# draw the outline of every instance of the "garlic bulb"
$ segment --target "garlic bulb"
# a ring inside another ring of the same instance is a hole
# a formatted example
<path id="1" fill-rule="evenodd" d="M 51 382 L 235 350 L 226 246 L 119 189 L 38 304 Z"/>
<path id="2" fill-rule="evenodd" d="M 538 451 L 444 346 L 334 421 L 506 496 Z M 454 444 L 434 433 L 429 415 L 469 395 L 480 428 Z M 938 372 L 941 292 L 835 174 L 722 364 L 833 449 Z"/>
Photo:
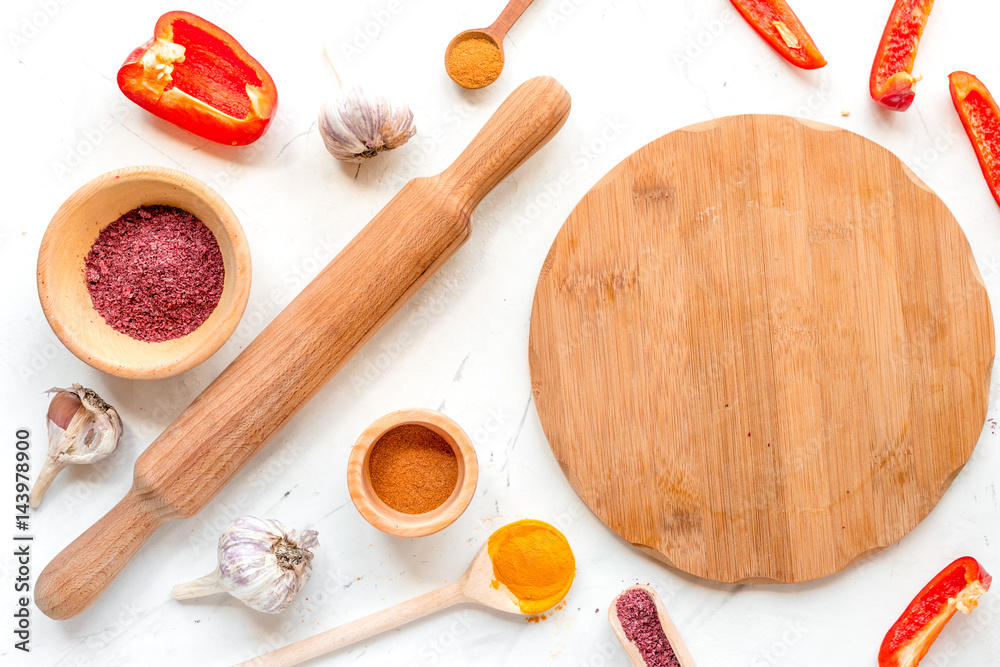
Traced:
<path id="1" fill-rule="evenodd" d="M 318 533 L 313 530 L 287 530 L 279 521 L 262 519 L 251 515 L 246 515 L 236 519 L 227 526 L 220 538 L 218 550 L 219 567 L 215 572 L 190 582 L 174 586 L 172 593 L 176 599 L 188 599 L 224 592 L 228 593 L 256 610 L 268 613 L 278 613 L 288 607 L 311 573 L 313 553 L 309 550 L 318 546 Z"/>
<path id="2" fill-rule="evenodd" d="M 115 451 L 122 437 L 123 426 L 117 411 L 107 403 L 94 391 L 74 383 L 71 388 L 52 388 L 45 393 L 54 393 L 47 412 L 47 425 L 49 444 L 46 460 L 32 487 L 29 499 L 30 506 L 37 508 L 52 481 L 65 466 L 71 464 L 87 464 L 101 461 Z"/>
<path id="3" fill-rule="evenodd" d="M 395 103 L 382 96 L 369 96 L 361 86 L 355 86 L 322 105 L 320 112 L 318 126 L 327 150 L 338 160 L 360 163 L 384 150 L 390 150 L 403 145 L 416 133 L 412 112 L 406 105 Z"/>

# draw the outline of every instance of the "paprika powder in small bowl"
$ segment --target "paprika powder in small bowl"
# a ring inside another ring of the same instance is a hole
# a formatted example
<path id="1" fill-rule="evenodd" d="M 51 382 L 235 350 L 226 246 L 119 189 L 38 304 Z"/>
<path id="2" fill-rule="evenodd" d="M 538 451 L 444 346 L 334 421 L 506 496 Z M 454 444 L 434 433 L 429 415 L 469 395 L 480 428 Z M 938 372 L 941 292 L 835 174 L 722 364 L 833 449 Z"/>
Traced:
<path id="1" fill-rule="evenodd" d="M 242 227 L 229 206 L 204 183 L 178 170 L 140 166 L 115 170 L 91 180 L 71 195 L 55 213 L 42 239 L 37 266 L 37 284 L 42 309 L 52 329 L 67 348 L 87 364 L 106 373 L 132 379 L 166 378 L 190 369 L 208 358 L 226 342 L 240 321 L 248 300 L 251 278 L 250 254 Z"/>
<path id="2" fill-rule="evenodd" d="M 443 414 L 425 409 L 407 409 L 391 413 L 375 421 L 361 435 L 351 451 L 348 466 L 348 490 L 359 513 L 375 527 L 389 534 L 404 537 L 421 537 L 440 531 L 460 516 L 471 502 L 478 481 L 478 462 L 472 443 L 460 426 Z"/>

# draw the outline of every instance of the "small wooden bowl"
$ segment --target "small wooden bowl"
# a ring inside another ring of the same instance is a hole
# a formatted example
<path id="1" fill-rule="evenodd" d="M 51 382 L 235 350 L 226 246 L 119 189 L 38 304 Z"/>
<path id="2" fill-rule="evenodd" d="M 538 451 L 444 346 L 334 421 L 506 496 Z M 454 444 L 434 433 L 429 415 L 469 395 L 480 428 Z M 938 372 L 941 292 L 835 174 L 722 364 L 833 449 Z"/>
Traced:
<path id="1" fill-rule="evenodd" d="M 349 494 L 360 514 L 375 527 L 389 534 L 404 537 L 420 537 L 438 532 L 456 520 L 469 505 L 476 489 L 478 478 L 478 466 L 477 457 L 471 441 L 459 425 L 443 414 L 428 409 L 406 409 L 391 413 L 373 422 L 361 435 L 350 453 L 347 477 Z M 452 447 L 458 462 L 458 476 L 455 487 L 448 499 L 441 506 L 422 514 L 406 514 L 391 508 L 382 501 L 372 486 L 368 466 L 371 450 L 381 437 L 394 428 L 409 424 L 424 426 L 439 435 Z"/>
<path id="2" fill-rule="evenodd" d="M 37 266 L 37 285 L 42 308 L 52 329 L 65 346 L 84 362 L 101 371 L 124 378 L 141 379 L 163 378 L 186 371 L 208 358 L 224 344 L 238 325 L 247 304 L 251 281 L 251 267 L 249 250 L 243 230 L 236 216 L 220 196 L 199 180 L 175 170 L 158 167 L 142 166 L 119 169 L 102 175 L 85 184 L 68 198 L 54 215 L 42 239 Z M 225 273 L 222 295 L 213 313 L 194 331 L 182 337 L 162 342 L 139 341 L 113 329 L 93 307 L 84 276 L 86 256 L 102 229 L 125 213 L 139 206 L 160 204 L 178 207 L 195 215 L 212 231 L 220 247 Z"/>

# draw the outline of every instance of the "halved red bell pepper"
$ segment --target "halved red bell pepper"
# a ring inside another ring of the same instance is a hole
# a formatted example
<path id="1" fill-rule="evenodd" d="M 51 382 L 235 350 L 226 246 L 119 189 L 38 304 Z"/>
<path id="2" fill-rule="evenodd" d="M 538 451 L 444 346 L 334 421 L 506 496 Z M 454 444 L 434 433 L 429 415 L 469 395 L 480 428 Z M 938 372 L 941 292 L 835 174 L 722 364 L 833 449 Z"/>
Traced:
<path id="1" fill-rule="evenodd" d="M 989 91 L 976 76 L 957 70 L 949 75 L 949 86 L 953 102 L 976 153 L 983 173 L 989 187 L 996 201 L 1000 206 L 1000 109 Z"/>
<path id="2" fill-rule="evenodd" d="M 783 57 L 792 64 L 804 69 L 817 69 L 827 64 L 815 43 L 807 32 L 799 19 L 784 0 L 731 0 L 734 6 L 757 33 Z"/>
<path id="3" fill-rule="evenodd" d="M 118 72 L 117 81 L 120 89 L 129 99 L 148 111 L 197 135 L 223 144 L 244 145 L 255 141 L 265 132 L 277 109 L 277 91 L 272 77 L 230 34 L 208 21 L 188 12 L 174 11 L 162 15 L 156 23 L 153 38 L 132 52 Z"/>
<path id="4" fill-rule="evenodd" d="M 962 557 L 951 563 L 933 578 L 917 595 L 885 636 L 878 655 L 878 667 L 915 667 L 927 653 L 931 645 L 957 610 L 968 615 L 978 604 L 978 599 L 989 589 L 992 578 L 973 557 Z"/>
<path id="5" fill-rule="evenodd" d="M 912 76 L 912 72 L 918 45 L 928 19 L 934 0 L 896 0 L 886 25 L 874 59 L 870 77 L 870 94 L 875 101 L 892 110 L 905 111 L 912 103 L 914 97 L 913 84 L 920 79 Z"/>

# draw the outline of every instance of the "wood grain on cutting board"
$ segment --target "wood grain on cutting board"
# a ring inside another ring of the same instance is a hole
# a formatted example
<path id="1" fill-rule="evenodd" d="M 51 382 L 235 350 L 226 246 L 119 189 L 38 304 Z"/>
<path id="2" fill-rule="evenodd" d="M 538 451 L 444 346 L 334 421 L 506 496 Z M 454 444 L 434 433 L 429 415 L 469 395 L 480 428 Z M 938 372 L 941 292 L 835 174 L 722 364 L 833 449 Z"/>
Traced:
<path id="1" fill-rule="evenodd" d="M 596 184 L 569 216 L 545 261 L 536 292 L 530 331 L 530 361 L 535 402 L 548 440 L 574 488 L 609 527 L 653 556 L 691 574 L 724 582 L 801 582 L 837 572 L 852 562 L 897 541 L 931 510 L 969 457 L 985 420 L 995 340 L 989 302 L 968 242 L 948 208 L 887 150 L 847 131 L 782 116 L 729 117 L 668 134 L 637 151 Z"/>

